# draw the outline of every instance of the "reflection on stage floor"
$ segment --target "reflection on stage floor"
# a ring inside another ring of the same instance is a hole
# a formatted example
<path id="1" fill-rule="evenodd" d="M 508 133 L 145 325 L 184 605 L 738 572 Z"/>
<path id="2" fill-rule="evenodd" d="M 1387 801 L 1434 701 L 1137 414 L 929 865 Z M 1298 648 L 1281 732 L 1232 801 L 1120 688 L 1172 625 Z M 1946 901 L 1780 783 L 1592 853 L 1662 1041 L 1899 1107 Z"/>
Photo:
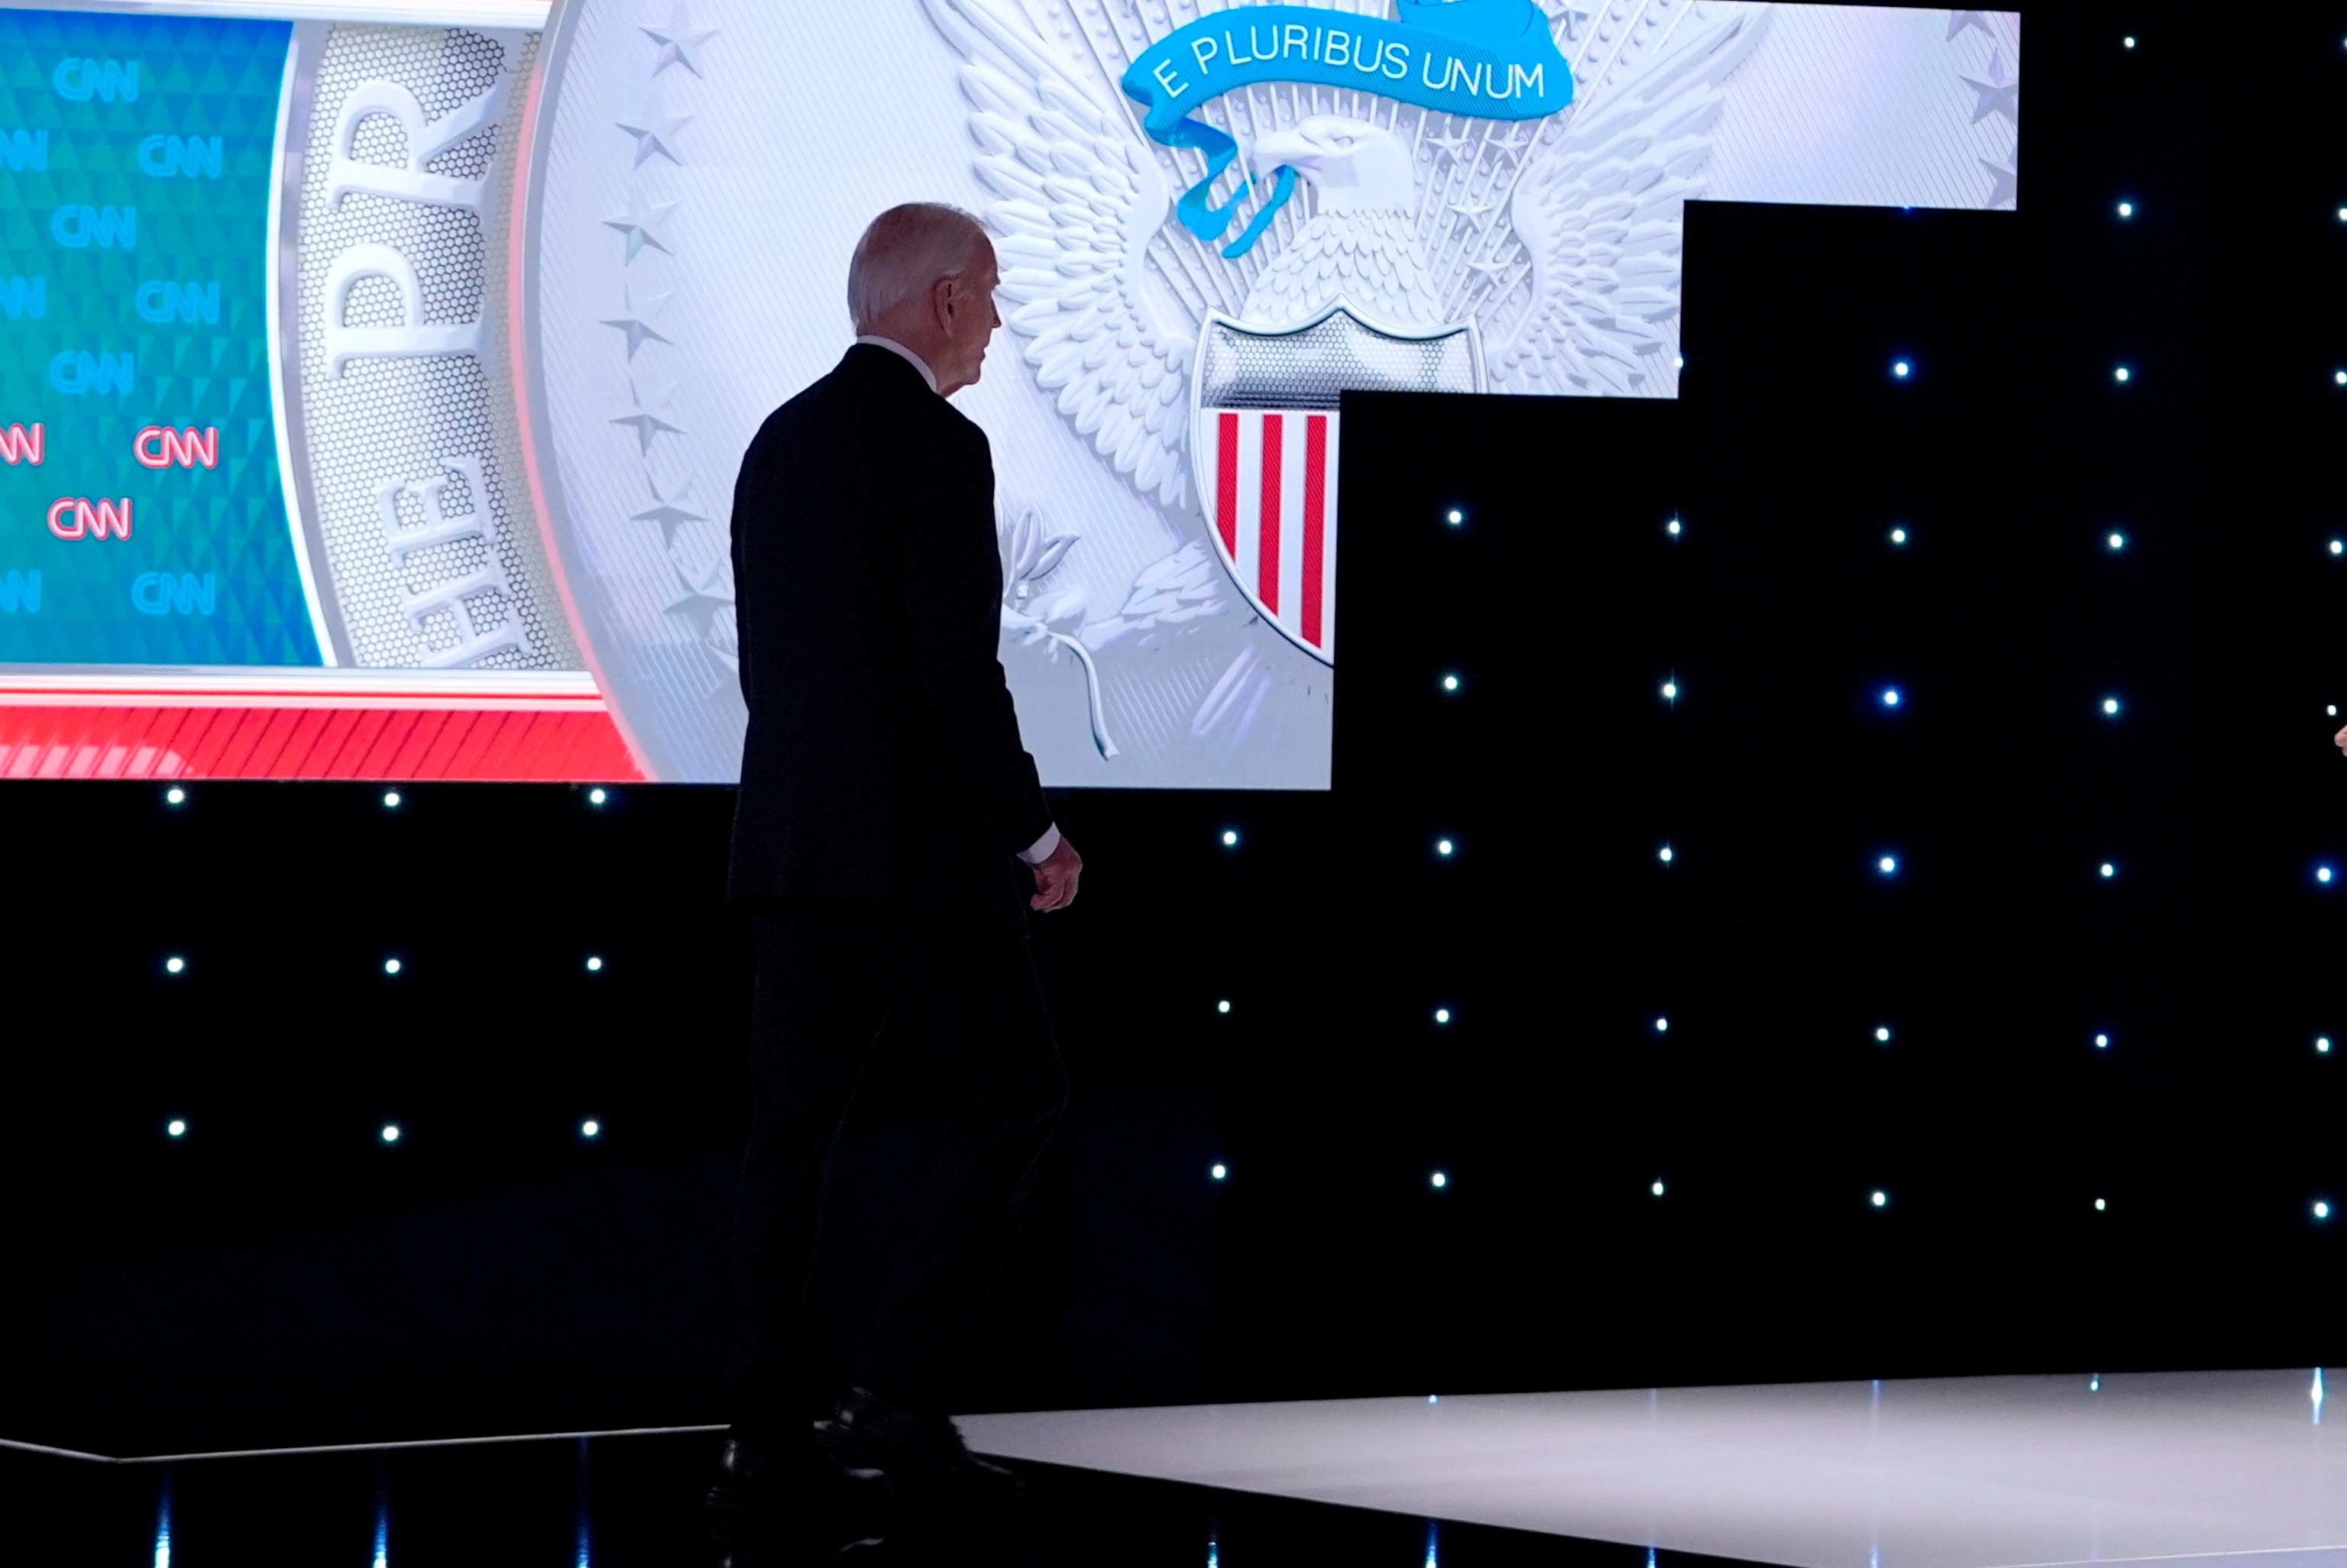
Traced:
<path id="1" fill-rule="evenodd" d="M 843 1568 L 1673 1568 L 1679 1557 L 1629 1548 L 1043 1465 L 1018 1465 L 1029 1486 L 1026 1501 L 1007 1521 L 916 1517 L 873 1546 L 792 1541 L 721 1548 L 704 1533 L 699 1501 L 715 1458 L 718 1437 L 700 1432 L 200 1460 L 164 1464 L 103 1463 L 0 1449 L 0 1563 L 39 1568 L 803 1568 L 836 1563 Z"/>

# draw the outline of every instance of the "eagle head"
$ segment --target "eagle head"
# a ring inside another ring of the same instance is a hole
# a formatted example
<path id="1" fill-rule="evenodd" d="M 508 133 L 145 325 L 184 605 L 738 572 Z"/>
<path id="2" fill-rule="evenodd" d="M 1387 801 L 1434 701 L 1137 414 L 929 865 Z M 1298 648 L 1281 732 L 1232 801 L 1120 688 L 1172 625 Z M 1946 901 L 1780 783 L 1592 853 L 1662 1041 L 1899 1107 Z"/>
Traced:
<path id="1" fill-rule="evenodd" d="M 1361 120 L 1333 115 L 1317 115 L 1257 137 L 1250 149 L 1250 165 L 1261 176 L 1287 165 L 1316 187 L 1320 211 L 1410 211 L 1416 194 L 1409 154 L 1400 138 L 1381 127 Z"/>

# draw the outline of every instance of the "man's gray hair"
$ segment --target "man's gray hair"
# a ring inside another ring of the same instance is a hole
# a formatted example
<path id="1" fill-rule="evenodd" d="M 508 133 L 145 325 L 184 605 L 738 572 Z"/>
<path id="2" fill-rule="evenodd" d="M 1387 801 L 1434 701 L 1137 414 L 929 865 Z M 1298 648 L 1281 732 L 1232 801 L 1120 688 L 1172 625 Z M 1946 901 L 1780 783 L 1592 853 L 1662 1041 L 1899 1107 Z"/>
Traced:
<path id="1" fill-rule="evenodd" d="M 851 318 L 858 332 L 865 332 L 909 299 L 925 294 L 939 280 L 962 278 L 978 261 L 989 242 L 978 218 L 960 209 L 942 203 L 915 202 L 889 209 L 873 220 L 858 241 L 850 267 L 847 292 Z"/>

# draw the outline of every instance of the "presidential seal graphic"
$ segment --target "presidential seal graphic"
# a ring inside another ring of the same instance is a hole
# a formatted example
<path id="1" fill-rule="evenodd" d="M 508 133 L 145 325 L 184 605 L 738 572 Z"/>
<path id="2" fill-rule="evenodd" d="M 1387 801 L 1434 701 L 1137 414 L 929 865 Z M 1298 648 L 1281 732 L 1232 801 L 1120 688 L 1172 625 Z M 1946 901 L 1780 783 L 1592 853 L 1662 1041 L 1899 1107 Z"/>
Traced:
<path id="1" fill-rule="evenodd" d="M 846 341 L 845 269 L 862 225 L 893 201 L 944 199 L 976 211 L 997 240 L 1006 330 L 958 406 L 989 432 L 997 462 L 1003 657 L 1029 743 L 1053 784 L 1325 789 L 1348 552 L 1341 480 L 1347 392 L 1676 397 L 1687 203 L 1700 199 L 1996 209 L 2017 199 L 2020 19 L 2013 14 L 1669 0 L 1345 0 L 1245 5 L 1187 0 L 573 0 L 557 16 L 536 124 L 521 313 L 534 363 L 529 424 L 562 572 L 600 678 L 659 777 L 732 778 L 742 728 L 724 528 L 738 455 L 768 411 L 830 370 Z"/>

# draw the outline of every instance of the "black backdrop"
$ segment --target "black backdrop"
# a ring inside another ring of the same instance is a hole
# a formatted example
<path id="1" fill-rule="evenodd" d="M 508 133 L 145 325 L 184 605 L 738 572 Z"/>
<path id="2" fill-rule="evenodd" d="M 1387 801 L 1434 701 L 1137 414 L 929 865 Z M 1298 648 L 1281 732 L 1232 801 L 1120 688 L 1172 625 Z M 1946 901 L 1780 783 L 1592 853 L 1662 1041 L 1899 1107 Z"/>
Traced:
<path id="1" fill-rule="evenodd" d="M 1037 933 L 1077 1089 L 1066 1136 L 969 1400 L 1001 1406 L 1736 1380 L 2299 1363 L 2339 1357 L 2340 1238 L 2311 1205 L 2347 1197 L 2336 1130 L 2347 1004 L 2334 979 L 2347 849 L 2329 704 L 2347 700 L 2336 636 L 2342 255 L 2347 168 L 2324 116 L 2347 87 L 2347 11 L 2302 7 L 2229 42 L 2181 6 L 2086 5 L 2031 15 L 2021 215 L 1697 207 L 1688 223 L 1685 396 L 1676 402 L 1359 398 L 1344 413 L 1348 648 L 1330 796 L 1077 794 L 1059 804 L 1089 863 L 1082 902 Z M 0 1390 L 0 1435 L 124 1450 L 721 1419 L 723 1235 L 748 980 L 743 930 L 721 902 L 725 791 L 415 787 L 393 812 L 374 787 L 197 783 L 176 809 L 154 785 L 0 784 L 9 941 L 0 947 L 0 1330 L 25 1353 Z M 866 1225 L 917 1172 L 886 1083 L 854 1150 Z"/>

